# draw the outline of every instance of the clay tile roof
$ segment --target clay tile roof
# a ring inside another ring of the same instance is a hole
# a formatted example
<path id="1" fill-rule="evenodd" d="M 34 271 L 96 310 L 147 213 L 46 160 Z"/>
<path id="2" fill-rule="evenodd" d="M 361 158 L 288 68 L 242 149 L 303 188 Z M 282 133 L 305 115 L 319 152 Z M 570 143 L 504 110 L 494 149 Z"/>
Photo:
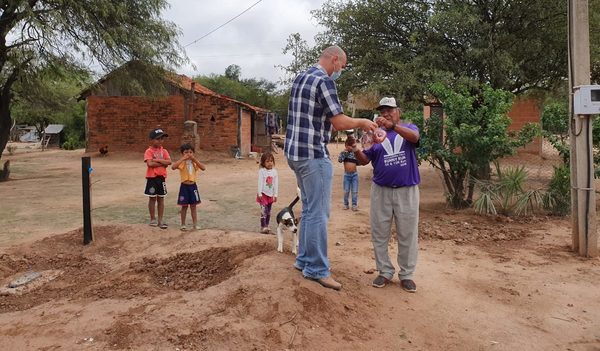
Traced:
<path id="1" fill-rule="evenodd" d="M 191 90 L 192 83 L 194 82 L 192 79 L 184 75 L 175 75 L 172 77 L 166 77 L 167 80 L 175 84 L 179 87 L 187 91 Z M 195 92 L 205 95 L 215 96 L 219 96 L 219 94 L 203 86 L 196 82 L 195 85 Z"/>
<path id="2" fill-rule="evenodd" d="M 254 111 L 264 113 L 269 112 L 269 110 L 255 106 L 249 104 L 241 101 L 239 101 L 225 95 L 219 94 L 207 88 L 196 82 L 194 88 L 195 93 L 201 94 L 207 96 L 212 96 L 229 101 Z M 174 73 L 167 73 L 164 78 L 168 82 L 181 89 L 190 92 L 193 81 L 194 80 L 184 75 L 177 74 L 173 72 Z M 82 91 L 78 97 L 78 100 L 82 100 L 91 94 L 93 85 Z M 101 83 L 109 79 L 114 72 L 113 71 L 100 79 L 97 83 Z M 114 70 L 124 69 L 129 65 L 135 63 L 131 61 Z"/>
<path id="3" fill-rule="evenodd" d="M 197 82 L 195 82 L 194 89 L 195 92 L 203 95 L 212 96 L 232 102 L 238 104 L 256 112 L 268 112 L 268 110 L 266 109 L 251 105 L 247 103 L 240 101 L 234 99 L 225 95 L 219 94 L 205 87 Z M 190 92 L 192 84 L 194 81 L 190 78 L 184 75 L 175 75 L 171 77 L 166 77 L 167 80 L 173 83 L 182 89 Z"/>

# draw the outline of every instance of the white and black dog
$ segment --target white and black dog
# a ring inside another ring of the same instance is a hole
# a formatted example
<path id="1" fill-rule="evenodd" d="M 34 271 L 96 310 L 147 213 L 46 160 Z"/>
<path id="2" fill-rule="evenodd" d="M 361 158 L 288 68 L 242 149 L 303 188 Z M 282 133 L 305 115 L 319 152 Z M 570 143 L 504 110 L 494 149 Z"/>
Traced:
<path id="1" fill-rule="evenodd" d="M 277 215 L 276 219 L 278 224 L 277 229 L 278 246 L 277 249 L 279 252 L 283 252 L 283 246 L 284 236 L 283 232 L 287 229 L 291 230 L 292 236 L 292 253 L 297 255 L 297 252 L 299 241 L 298 225 L 301 217 L 295 218 L 293 211 L 293 207 L 300 199 L 299 194 L 288 206 L 283 208 Z"/>

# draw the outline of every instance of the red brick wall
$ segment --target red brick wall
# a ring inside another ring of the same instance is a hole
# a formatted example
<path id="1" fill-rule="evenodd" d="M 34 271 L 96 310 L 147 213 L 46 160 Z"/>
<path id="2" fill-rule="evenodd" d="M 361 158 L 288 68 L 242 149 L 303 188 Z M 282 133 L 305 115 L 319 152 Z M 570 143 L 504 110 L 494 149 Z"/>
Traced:
<path id="1" fill-rule="evenodd" d="M 104 96 L 88 96 L 87 101 L 87 107 L 86 114 L 88 133 L 87 151 L 94 152 L 105 144 L 109 146 L 109 151 L 131 151 L 142 152 L 148 147 L 148 134 L 151 129 L 160 126 L 170 135 L 165 141 L 164 146 L 172 153 L 177 151 L 182 142 L 186 103 L 184 97 L 179 95 L 160 98 L 154 98 L 119 96 L 108 97 Z M 238 146 L 238 130 L 239 108 L 237 104 L 228 100 L 212 96 L 196 95 L 192 119 L 197 122 L 201 150 L 230 152 L 231 146 Z M 247 155 L 250 150 L 251 138 L 251 115 L 249 111 L 243 110 L 241 122 L 241 139 L 242 155 Z"/>
<path id="2" fill-rule="evenodd" d="M 212 96 L 198 95 L 194 104 L 193 119 L 198 123 L 198 133 L 200 140 L 200 149 L 210 151 L 229 151 L 231 146 L 237 145 L 238 113 L 238 105 L 232 102 Z M 248 129 L 247 134 L 251 133 Z"/>
<path id="3" fill-rule="evenodd" d="M 153 98 L 121 96 L 116 97 L 96 96 L 89 96 L 87 100 L 86 117 L 88 134 L 87 139 L 87 151 L 94 152 L 104 145 L 109 145 L 109 151 L 131 151 L 142 152 L 149 146 L 148 133 L 159 125 L 170 136 L 164 141 L 164 146 L 171 154 L 179 148 L 183 130 L 184 114 L 184 100 L 182 96 L 172 96 L 161 98 Z"/>
<path id="4" fill-rule="evenodd" d="M 535 99 L 525 98 L 516 98 L 511 109 L 508 114 L 512 121 L 508 131 L 514 131 L 519 130 L 527 123 L 540 123 L 541 114 L 539 101 Z M 533 142 L 520 149 L 519 152 L 524 152 L 529 153 L 540 154 L 542 149 L 541 138 L 536 138 Z"/>

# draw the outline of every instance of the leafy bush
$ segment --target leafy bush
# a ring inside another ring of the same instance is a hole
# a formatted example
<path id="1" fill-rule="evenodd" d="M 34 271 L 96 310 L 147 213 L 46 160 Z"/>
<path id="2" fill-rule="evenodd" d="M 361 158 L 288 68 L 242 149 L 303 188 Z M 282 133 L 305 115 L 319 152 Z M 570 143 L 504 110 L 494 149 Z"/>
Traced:
<path id="1" fill-rule="evenodd" d="M 73 150 L 84 147 L 84 143 L 77 138 L 72 136 L 71 136 L 67 138 L 67 140 L 62 144 L 62 148 L 66 150 Z"/>
<path id="2" fill-rule="evenodd" d="M 565 164 L 569 164 L 570 147 L 568 141 L 568 133 L 569 129 L 568 122 L 568 108 L 567 104 L 563 102 L 554 101 L 544 106 L 541 119 L 542 127 L 542 134 L 558 152 Z"/>
<path id="3" fill-rule="evenodd" d="M 568 165 L 564 164 L 557 167 L 555 165 L 553 175 L 549 185 L 548 191 L 544 194 L 543 201 L 544 208 L 548 209 L 552 214 L 564 216 L 570 213 L 571 209 L 571 202 L 570 191 L 571 187 L 570 180 L 570 170 Z"/>
<path id="4" fill-rule="evenodd" d="M 546 104 L 543 109 L 541 118 L 542 126 L 543 131 L 553 134 L 558 135 L 563 139 L 567 137 L 568 131 L 568 107 L 566 103 L 557 101 L 553 101 L 553 102 Z"/>
<path id="5" fill-rule="evenodd" d="M 420 157 L 425 159 L 434 167 L 441 171 L 449 204 L 454 208 L 471 207 L 475 185 L 474 178 L 487 178 L 490 162 L 514 153 L 517 148 L 527 144 L 539 133 L 539 125 L 528 124 L 516 134 L 507 132 L 511 121 L 507 114 L 513 103 L 513 95 L 509 92 L 492 88 L 486 84 L 471 90 L 465 87 L 450 88 L 438 83 L 430 87 L 431 93 L 437 97 L 443 105 L 445 116 L 432 116 L 426 120 L 415 121 L 421 131 L 421 143 Z"/>
<path id="6" fill-rule="evenodd" d="M 543 135 L 559 153 L 562 159 L 564 164 L 569 164 L 570 160 L 569 129 L 568 123 L 569 119 L 568 107 L 566 102 L 556 101 L 552 101 L 544 106 L 541 119 L 542 125 L 542 131 Z M 600 177 L 600 118 L 594 118 L 592 124 L 592 130 L 593 156 L 595 172 L 594 173 L 596 178 Z"/>

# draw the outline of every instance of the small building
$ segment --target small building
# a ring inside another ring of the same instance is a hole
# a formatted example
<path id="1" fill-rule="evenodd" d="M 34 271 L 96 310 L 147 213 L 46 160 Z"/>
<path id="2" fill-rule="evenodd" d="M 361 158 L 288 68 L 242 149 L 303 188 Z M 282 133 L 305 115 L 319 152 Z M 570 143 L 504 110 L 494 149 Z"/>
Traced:
<path id="1" fill-rule="evenodd" d="M 251 150 L 252 144 L 267 148 L 269 140 L 265 137 L 264 122 L 265 116 L 269 111 L 217 93 L 197 83 L 187 76 L 173 73 L 166 74 L 163 79 L 167 92 L 165 96 L 150 97 L 129 95 L 112 82 L 114 72 L 121 69 L 127 69 L 127 63 L 106 76 L 80 94 L 80 99 L 86 99 L 86 151 L 95 151 L 107 144 L 111 151 L 131 151 L 142 152 L 148 147 L 148 134 L 151 129 L 161 127 L 169 136 L 163 145 L 172 153 L 177 150 L 183 141 L 192 142 L 200 149 L 207 151 L 219 151 L 226 152 L 239 151 L 240 156 L 246 156 Z"/>
<path id="2" fill-rule="evenodd" d="M 55 147 L 60 147 L 63 133 L 64 125 L 60 124 L 49 124 L 45 129 L 43 134 L 42 141 L 42 148 Z"/>

